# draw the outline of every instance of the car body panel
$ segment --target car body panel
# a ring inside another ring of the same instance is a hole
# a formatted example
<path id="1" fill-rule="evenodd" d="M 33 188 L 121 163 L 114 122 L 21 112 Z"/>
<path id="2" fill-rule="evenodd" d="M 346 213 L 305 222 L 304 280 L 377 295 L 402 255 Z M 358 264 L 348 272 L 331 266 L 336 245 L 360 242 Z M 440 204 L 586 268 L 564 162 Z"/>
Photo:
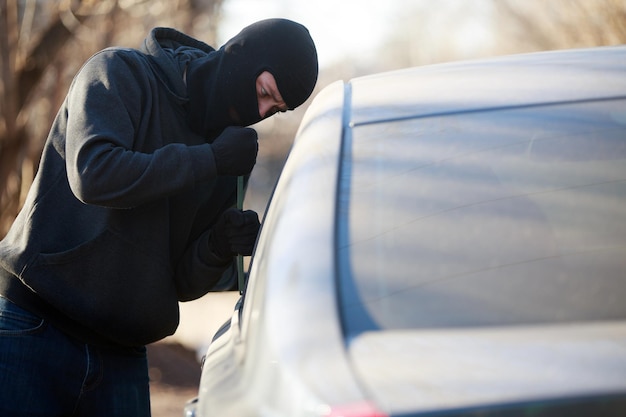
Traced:
<path id="1" fill-rule="evenodd" d="M 626 392 L 626 322 L 599 322 L 553 326 L 487 327 L 455 329 L 437 329 L 417 331 L 389 331 L 364 333 L 354 339 L 350 345 L 350 355 L 360 380 L 367 382 L 367 388 L 381 408 L 399 413 L 451 410 L 490 404 L 573 398 L 578 396 L 605 395 Z"/>
<path id="2" fill-rule="evenodd" d="M 199 416 L 252 415 L 316 416 L 326 414 L 335 406 L 364 403 L 365 399 L 349 367 L 338 316 L 335 297 L 333 241 L 334 231 L 326 226 L 333 223 L 335 214 L 334 196 L 342 127 L 343 83 L 336 83 L 319 95 L 301 126 L 297 141 L 284 168 L 272 198 L 272 204 L 265 217 L 250 272 L 251 280 L 247 289 L 242 310 L 235 311 L 228 331 L 210 345 L 206 357 L 197 408 Z M 240 314 L 243 324 L 239 331 Z"/>

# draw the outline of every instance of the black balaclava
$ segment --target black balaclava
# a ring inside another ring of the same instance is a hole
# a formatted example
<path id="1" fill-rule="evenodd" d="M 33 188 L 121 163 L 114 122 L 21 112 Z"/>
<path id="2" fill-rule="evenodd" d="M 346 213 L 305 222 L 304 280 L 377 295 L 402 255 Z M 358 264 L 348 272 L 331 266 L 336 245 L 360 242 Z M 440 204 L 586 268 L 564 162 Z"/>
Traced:
<path id="1" fill-rule="evenodd" d="M 275 78 L 279 92 L 290 110 L 302 104 L 311 94 L 317 80 L 318 64 L 315 45 L 307 29 L 299 23 L 284 19 L 268 19 L 253 24 L 245 28 L 218 50 L 190 62 L 186 74 L 189 103 L 190 124 L 193 131 L 209 139 L 229 125 L 248 126 L 263 119 L 259 116 L 256 89 L 256 79 L 263 71 L 269 71 Z"/>

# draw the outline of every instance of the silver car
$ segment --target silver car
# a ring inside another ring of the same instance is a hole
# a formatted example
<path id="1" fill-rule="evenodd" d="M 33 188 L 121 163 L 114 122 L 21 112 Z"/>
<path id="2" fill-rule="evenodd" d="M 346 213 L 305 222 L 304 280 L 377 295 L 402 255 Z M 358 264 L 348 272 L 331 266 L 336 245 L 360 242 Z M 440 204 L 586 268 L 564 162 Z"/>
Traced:
<path id="1" fill-rule="evenodd" d="M 601 48 L 539 53 L 414 68 L 333 83 L 320 92 L 306 113 L 267 210 L 250 269 L 248 286 L 229 321 L 216 335 L 206 354 L 198 396 L 184 411 L 197 417 L 252 416 L 282 417 L 483 416 L 626 416 L 626 47 Z"/>

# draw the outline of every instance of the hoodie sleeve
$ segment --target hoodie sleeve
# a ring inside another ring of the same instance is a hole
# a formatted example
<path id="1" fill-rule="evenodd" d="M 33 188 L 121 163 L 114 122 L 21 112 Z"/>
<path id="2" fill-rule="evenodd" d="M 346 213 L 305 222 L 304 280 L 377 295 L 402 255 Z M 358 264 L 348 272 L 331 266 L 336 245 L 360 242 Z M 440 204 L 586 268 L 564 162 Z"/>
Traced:
<path id="1" fill-rule="evenodd" d="M 233 289 L 237 281 L 237 269 L 235 264 L 232 260 L 224 261 L 211 252 L 208 242 L 212 231 L 208 230 L 198 239 L 190 245 L 184 257 L 178 265 L 176 272 L 176 284 L 177 294 L 179 301 L 190 301 L 198 298 L 209 292 L 223 291 Z"/>
<path id="2" fill-rule="evenodd" d="M 153 124 L 158 124 L 159 106 L 155 94 L 145 94 L 157 88 L 158 81 L 146 71 L 132 51 L 120 50 L 106 50 L 97 54 L 88 61 L 77 75 L 70 89 L 68 97 L 67 129 L 65 147 L 67 172 L 70 186 L 76 197 L 85 203 L 115 208 L 130 208 L 189 189 L 197 182 L 215 178 L 217 174 L 211 147 L 200 138 L 193 140 L 171 140 L 169 144 L 159 147 L 154 145 L 157 141 L 145 137 L 145 120 L 151 120 Z M 141 152 L 135 149 L 148 149 L 147 143 L 152 143 L 156 149 Z M 184 143 L 199 143 L 192 146 Z"/>

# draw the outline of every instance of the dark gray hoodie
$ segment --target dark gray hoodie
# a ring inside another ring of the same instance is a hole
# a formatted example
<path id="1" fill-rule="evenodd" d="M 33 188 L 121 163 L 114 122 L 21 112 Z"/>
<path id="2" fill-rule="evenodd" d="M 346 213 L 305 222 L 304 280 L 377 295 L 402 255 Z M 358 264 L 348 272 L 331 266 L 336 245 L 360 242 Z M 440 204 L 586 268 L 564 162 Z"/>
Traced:
<path id="1" fill-rule="evenodd" d="M 141 50 L 112 48 L 99 52 L 87 61 L 75 78 L 52 127 L 45 145 L 38 173 L 23 208 L 5 239 L 0 242 L 0 266 L 4 268 L 3 277 L 31 289 L 49 307 L 38 313 L 86 341 L 131 346 L 153 342 L 173 333 L 178 325 L 178 301 L 195 299 L 209 291 L 222 289 L 232 285 L 232 262 L 224 265 L 208 251 L 208 231 L 220 213 L 235 203 L 236 177 L 218 177 L 210 144 L 189 129 L 187 91 L 183 78 L 186 62 L 213 52 L 209 46 L 172 29 L 158 28 L 151 32 Z"/>

